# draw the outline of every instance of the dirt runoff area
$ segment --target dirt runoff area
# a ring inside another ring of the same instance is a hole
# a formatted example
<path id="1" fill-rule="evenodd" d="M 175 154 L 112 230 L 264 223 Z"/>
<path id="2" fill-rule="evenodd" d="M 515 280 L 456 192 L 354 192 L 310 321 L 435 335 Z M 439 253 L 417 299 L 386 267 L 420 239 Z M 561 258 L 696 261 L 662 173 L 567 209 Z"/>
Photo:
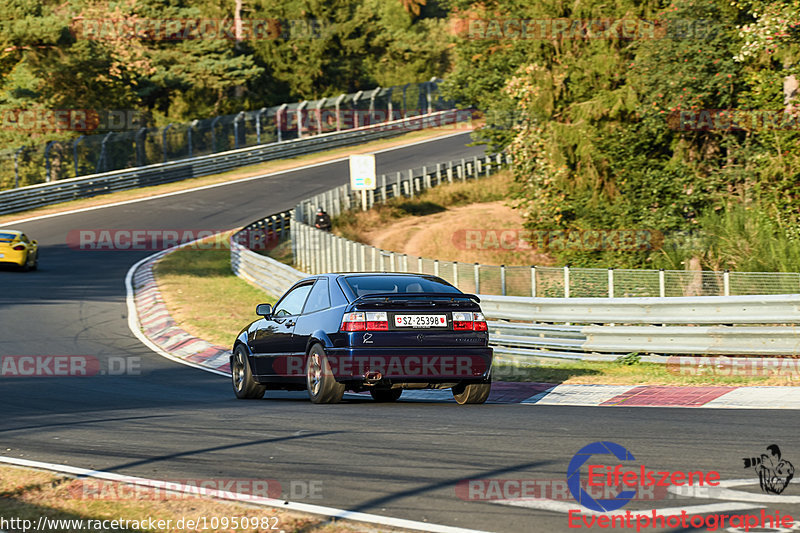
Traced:
<path id="1" fill-rule="evenodd" d="M 520 210 L 512 208 L 504 200 L 448 208 L 443 212 L 422 216 L 412 216 L 395 219 L 379 228 L 363 232 L 363 238 L 368 244 L 384 249 L 416 256 L 471 263 L 476 261 L 483 264 L 550 265 L 553 258 L 532 248 L 526 240 L 527 233 L 523 229 L 523 218 Z"/>

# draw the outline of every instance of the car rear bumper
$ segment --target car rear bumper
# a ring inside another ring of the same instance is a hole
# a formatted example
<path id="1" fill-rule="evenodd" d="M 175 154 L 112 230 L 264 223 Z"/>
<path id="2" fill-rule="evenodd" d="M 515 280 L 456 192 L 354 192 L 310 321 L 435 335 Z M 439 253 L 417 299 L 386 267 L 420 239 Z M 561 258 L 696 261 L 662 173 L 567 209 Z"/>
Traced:
<path id="1" fill-rule="evenodd" d="M 365 348 L 351 348 L 327 349 L 327 357 L 333 374 L 338 381 L 379 381 L 427 383 L 450 383 L 456 381 L 485 381 L 489 379 L 492 364 L 493 352 L 490 347 L 461 347 Z"/>

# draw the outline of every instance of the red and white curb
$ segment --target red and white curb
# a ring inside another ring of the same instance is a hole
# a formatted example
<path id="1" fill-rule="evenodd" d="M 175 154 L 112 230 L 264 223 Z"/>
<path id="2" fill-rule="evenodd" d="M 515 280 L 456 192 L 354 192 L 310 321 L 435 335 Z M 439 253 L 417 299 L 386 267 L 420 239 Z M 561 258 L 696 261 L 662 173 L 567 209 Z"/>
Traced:
<path id="1" fill-rule="evenodd" d="M 789 386 L 678 386 L 582 385 L 539 383 L 494 382 L 488 402 L 498 404 L 516 403 L 532 405 L 628 407 L 687 407 L 750 409 L 800 409 L 800 388 Z M 192 336 L 176 324 L 168 312 L 153 274 L 153 264 L 177 247 L 151 256 L 133 266 L 126 277 L 130 329 L 143 342 L 160 354 L 175 361 L 222 375 L 230 376 L 229 350 Z M 454 401 L 450 390 L 406 390 L 401 398 L 406 401 Z M 363 394 L 347 395 L 352 398 L 364 398 Z"/>

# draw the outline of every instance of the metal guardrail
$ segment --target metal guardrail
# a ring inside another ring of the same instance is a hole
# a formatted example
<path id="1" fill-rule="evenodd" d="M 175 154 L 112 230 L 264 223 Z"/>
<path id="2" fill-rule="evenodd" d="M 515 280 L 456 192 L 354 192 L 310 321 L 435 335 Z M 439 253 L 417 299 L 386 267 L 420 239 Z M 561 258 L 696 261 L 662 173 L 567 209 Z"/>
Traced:
<path id="1" fill-rule="evenodd" d="M 471 119 L 471 111 L 448 110 L 426 115 L 413 117 L 361 128 L 280 142 L 176 161 L 64 180 L 4 191 L 0 191 L 0 214 L 7 214 L 61 202 L 90 197 L 125 190 L 155 185 L 214 174 L 275 159 L 291 157 L 344 146 L 348 146 L 401 134 L 405 132 L 459 122 Z"/>
<path id="2" fill-rule="evenodd" d="M 482 309 L 489 320 L 490 343 L 502 359 L 518 362 L 534 356 L 605 361 L 630 353 L 651 354 L 640 357 L 645 362 L 667 363 L 669 359 L 660 355 L 676 354 L 773 356 L 780 355 L 800 355 L 800 294 L 724 296 L 593 298 L 549 298 L 495 295 L 482 293 L 480 279 L 473 278 L 473 264 L 459 277 L 459 269 L 443 262 L 436 262 L 434 274 L 440 275 L 465 291 L 480 293 Z M 300 203 L 292 213 L 292 244 L 296 259 L 302 269 L 314 273 L 337 271 L 375 271 L 390 270 L 428 272 L 423 268 L 414 269 L 423 262 L 348 240 L 317 229 L 301 221 L 309 220 L 315 206 L 322 205 L 334 215 L 357 203 L 346 185 Z M 277 296 L 307 274 L 238 246 L 232 246 L 232 264 L 235 272 Z M 445 169 L 455 167 L 444 163 L 431 172 L 408 172 L 408 179 L 399 179 L 392 184 L 379 179 L 380 187 L 370 198 L 370 203 L 395 195 L 410 195 L 448 177 Z M 266 226 L 267 235 L 286 237 L 286 211 L 247 226 L 236 236 Z M 467 178 L 467 161 L 461 169 L 449 175 Z M 474 172 L 479 169 L 477 162 L 472 162 Z"/>

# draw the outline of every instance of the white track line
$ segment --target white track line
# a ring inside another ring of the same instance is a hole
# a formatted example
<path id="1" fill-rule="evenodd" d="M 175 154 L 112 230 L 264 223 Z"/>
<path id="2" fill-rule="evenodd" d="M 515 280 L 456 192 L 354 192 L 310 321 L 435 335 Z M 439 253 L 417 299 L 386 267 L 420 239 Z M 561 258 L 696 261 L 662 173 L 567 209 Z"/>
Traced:
<path id="1" fill-rule="evenodd" d="M 62 212 L 36 216 L 12 221 L 5 223 L 0 223 L 0 228 L 12 226 L 19 224 L 66 215 L 131 204 L 204 190 L 266 178 L 317 167 L 348 160 L 347 156 L 289 169 L 282 170 L 235 180 L 202 186 L 147 197 L 76 209 Z M 375 154 L 387 152 L 436 141 L 471 132 L 463 131 L 429 139 L 425 139 L 406 144 L 374 151 Z M 8 215 L 14 216 L 14 212 Z M 170 183 L 180 183 L 178 181 Z M 98 198 L 103 196 L 94 196 Z"/>
<path id="2" fill-rule="evenodd" d="M 191 494 L 198 494 L 221 500 L 239 501 L 257 505 L 336 518 L 400 528 L 437 533 L 487 533 L 482 531 L 395 518 L 315 505 L 291 502 L 269 498 L 262 498 L 251 495 L 170 483 L 170 491 Z M 109 472 L 85 469 L 71 466 L 0 456 L 0 463 L 40 469 L 90 478 L 124 483 L 132 485 L 164 489 L 164 482 L 145 478 L 126 476 Z"/>

